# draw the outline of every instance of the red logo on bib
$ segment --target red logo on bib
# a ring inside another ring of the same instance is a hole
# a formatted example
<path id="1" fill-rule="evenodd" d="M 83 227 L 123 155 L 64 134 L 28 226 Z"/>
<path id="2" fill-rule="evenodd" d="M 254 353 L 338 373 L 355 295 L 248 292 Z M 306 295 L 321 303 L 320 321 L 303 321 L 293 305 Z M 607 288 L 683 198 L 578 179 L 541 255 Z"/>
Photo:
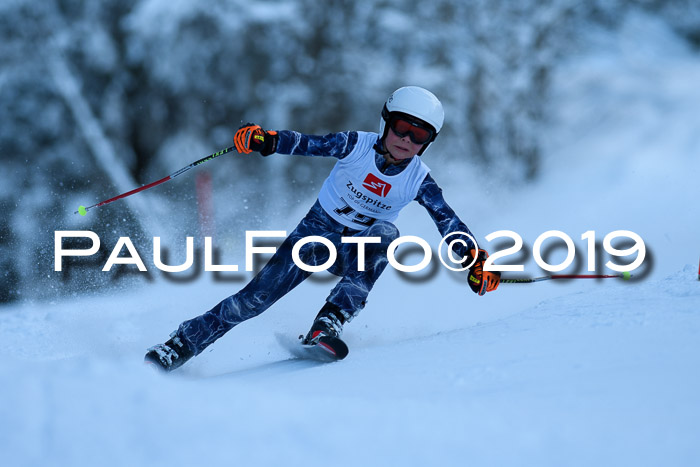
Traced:
<path id="1" fill-rule="evenodd" d="M 388 194 L 392 186 L 388 182 L 383 181 L 371 173 L 369 173 L 366 177 L 363 183 L 363 187 L 375 194 L 384 197 Z"/>

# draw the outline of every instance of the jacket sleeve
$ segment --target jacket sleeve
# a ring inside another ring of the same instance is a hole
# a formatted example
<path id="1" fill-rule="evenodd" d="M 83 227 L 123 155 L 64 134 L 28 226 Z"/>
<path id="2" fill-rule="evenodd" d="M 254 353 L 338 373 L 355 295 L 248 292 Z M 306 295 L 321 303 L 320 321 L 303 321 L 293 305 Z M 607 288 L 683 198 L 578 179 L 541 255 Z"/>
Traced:
<path id="1" fill-rule="evenodd" d="M 334 157 L 338 159 L 342 159 L 352 152 L 358 140 L 358 133 L 353 131 L 349 132 L 332 133 L 322 136 L 308 135 L 289 130 L 282 130 L 277 132 L 279 137 L 275 153 L 296 155 L 325 157 Z"/>
<path id="2" fill-rule="evenodd" d="M 436 225 L 438 230 L 443 238 L 453 232 L 462 232 L 474 236 L 465 223 L 463 223 L 454 211 L 447 203 L 443 197 L 442 190 L 431 176 L 428 174 L 421 185 L 415 199 L 426 209 Z M 467 244 L 466 248 L 460 241 L 454 244 L 455 257 L 464 257 L 468 256 L 468 251 L 475 246 L 472 240 L 464 235 L 452 235 L 446 240 L 448 245 L 455 239 L 461 239 Z"/>

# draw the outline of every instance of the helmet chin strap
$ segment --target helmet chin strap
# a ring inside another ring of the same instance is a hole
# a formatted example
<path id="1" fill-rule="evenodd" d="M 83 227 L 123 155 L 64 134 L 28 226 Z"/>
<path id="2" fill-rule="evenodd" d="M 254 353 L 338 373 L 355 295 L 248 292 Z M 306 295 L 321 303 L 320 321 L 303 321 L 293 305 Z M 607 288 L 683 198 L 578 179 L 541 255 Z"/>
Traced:
<path id="1" fill-rule="evenodd" d="M 384 154 L 385 160 L 393 164 L 398 164 L 402 162 L 394 157 L 391 153 L 387 152 L 388 153 Z"/>
<path id="2" fill-rule="evenodd" d="M 385 147 L 384 140 L 385 136 L 377 142 L 373 147 L 374 150 L 378 153 L 382 155 L 386 155 L 388 154 L 393 158 Z"/>

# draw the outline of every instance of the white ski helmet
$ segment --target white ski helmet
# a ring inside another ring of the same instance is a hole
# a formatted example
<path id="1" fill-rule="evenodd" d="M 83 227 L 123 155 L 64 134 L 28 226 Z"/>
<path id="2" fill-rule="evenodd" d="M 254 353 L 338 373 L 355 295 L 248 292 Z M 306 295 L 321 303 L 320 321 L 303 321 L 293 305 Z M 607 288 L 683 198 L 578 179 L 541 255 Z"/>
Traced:
<path id="1" fill-rule="evenodd" d="M 427 124 L 433 131 L 433 136 L 423 147 L 418 153 L 420 156 L 434 140 L 441 129 L 444 121 L 444 111 L 441 103 L 437 97 L 429 91 L 421 87 L 415 86 L 407 86 L 398 89 L 391 94 L 384 105 L 380 121 L 379 132 L 382 142 L 387 134 L 389 128 L 387 125 L 396 114 L 400 114 L 407 115 Z"/>

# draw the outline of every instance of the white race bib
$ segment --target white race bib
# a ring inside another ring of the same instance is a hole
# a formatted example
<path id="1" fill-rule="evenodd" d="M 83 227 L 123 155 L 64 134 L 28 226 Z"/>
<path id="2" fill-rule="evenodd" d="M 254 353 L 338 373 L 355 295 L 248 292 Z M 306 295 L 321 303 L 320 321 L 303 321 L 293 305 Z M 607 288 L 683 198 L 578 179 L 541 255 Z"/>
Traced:
<path id="1" fill-rule="evenodd" d="M 324 183 L 319 194 L 319 202 L 324 209 L 333 219 L 350 228 L 361 230 L 365 229 L 377 219 L 393 222 L 404 207 L 414 200 L 423 181 L 430 170 L 418 156 L 414 156 L 409 164 L 401 173 L 389 176 L 382 174 L 376 166 L 374 145 L 378 137 L 377 133 L 358 132 L 358 142 L 351 153 L 338 161 Z"/>

